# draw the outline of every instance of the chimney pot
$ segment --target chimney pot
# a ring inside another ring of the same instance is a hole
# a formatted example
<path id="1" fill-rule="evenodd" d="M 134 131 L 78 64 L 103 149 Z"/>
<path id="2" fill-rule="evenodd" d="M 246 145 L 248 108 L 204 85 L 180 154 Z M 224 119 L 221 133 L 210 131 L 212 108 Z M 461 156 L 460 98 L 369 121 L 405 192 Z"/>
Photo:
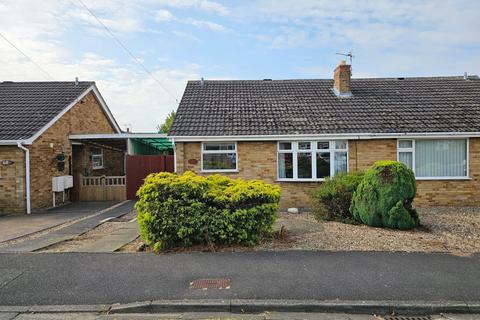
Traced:
<path id="1" fill-rule="evenodd" d="M 334 87 L 333 89 L 336 95 L 340 97 L 348 97 L 352 95 L 351 90 L 351 65 L 348 65 L 345 60 L 341 60 L 337 66 L 334 71 Z"/>

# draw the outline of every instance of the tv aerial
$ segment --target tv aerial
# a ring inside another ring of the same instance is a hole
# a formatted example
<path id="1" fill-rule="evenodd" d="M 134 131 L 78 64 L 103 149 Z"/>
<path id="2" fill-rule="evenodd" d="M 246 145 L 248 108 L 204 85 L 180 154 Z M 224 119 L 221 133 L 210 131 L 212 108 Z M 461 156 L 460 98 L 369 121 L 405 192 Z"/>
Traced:
<path id="1" fill-rule="evenodd" d="M 341 55 L 347 57 L 345 58 L 349 58 L 350 62 L 350 65 L 352 65 L 353 60 L 354 56 L 352 52 L 352 51 L 347 52 L 349 53 L 336 53 L 337 55 Z"/>

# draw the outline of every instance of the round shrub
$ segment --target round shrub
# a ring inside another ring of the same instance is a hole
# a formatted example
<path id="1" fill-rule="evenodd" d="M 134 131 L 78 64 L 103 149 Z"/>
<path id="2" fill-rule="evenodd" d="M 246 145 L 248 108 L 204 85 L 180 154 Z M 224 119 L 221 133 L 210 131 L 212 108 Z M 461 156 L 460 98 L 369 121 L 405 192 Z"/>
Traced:
<path id="1" fill-rule="evenodd" d="M 336 174 L 333 178 L 327 178 L 318 188 L 314 189 L 310 195 L 313 213 L 317 220 L 330 220 L 347 222 L 351 222 L 354 220 L 352 215 L 349 210 L 351 203 L 353 193 L 363 177 L 362 172 L 353 172 L 349 173 Z"/>
<path id="2" fill-rule="evenodd" d="M 378 227 L 386 227 L 402 229 L 409 229 L 419 225 L 419 219 L 416 210 L 412 208 L 412 203 L 416 193 L 416 184 L 413 171 L 401 163 L 394 161 L 377 161 L 371 168 L 366 171 L 363 179 L 358 186 L 352 197 L 352 203 L 350 209 L 355 218 L 365 224 Z"/>
<path id="3" fill-rule="evenodd" d="M 214 175 L 207 177 L 199 176 L 190 171 L 181 175 L 163 172 L 149 175 L 137 193 L 139 200 L 136 204 L 141 235 L 147 245 L 153 246 L 155 250 L 166 249 L 177 245 L 190 246 L 194 244 L 236 244 L 241 243 L 252 245 L 258 243 L 264 233 L 271 232 L 277 215 L 281 189 L 277 186 L 273 186 L 257 180 L 245 181 L 241 179 L 232 179 L 219 175 Z"/>

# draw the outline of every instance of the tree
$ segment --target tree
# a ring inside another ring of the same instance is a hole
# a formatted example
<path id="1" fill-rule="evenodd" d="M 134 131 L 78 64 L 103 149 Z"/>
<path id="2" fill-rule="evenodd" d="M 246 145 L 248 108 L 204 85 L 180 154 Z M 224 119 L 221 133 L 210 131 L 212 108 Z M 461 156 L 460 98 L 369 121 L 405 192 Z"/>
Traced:
<path id="1" fill-rule="evenodd" d="M 157 127 L 158 132 L 161 133 L 168 133 L 173 123 L 176 113 L 175 111 L 171 111 L 167 116 L 165 122 L 158 126 Z"/>

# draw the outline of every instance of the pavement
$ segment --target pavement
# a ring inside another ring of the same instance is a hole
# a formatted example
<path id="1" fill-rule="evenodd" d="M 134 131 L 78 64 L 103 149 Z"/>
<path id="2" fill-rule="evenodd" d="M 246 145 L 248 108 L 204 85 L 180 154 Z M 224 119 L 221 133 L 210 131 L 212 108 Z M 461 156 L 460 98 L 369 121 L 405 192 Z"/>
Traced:
<path id="1" fill-rule="evenodd" d="M 84 207 L 89 208 L 88 215 L 69 225 L 47 232 L 38 236 L 27 237 L 23 240 L 15 241 L 15 243 L 8 243 L 0 244 L 0 252 L 33 252 L 60 242 L 71 239 L 88 231 L 101 224 L 105 219 L 119 217 L 133 210 L 134 201 L 126 201 L 113 206 L 108 206 L 108 203 L 98 203 L 94 204 L 86 203 L 81 203 L 77 205 L 80 207 Z M 25 221 L 31 217 L 27 216 L 23 222 L 27 224 L 35 222 Z M 75 207 L 66 208 L 63 212 L 67 210 L 71 210 L 76 207 L 75 203 L 71 205 Z M 82 212 L 87 212 L 85 208 Z"/>
<path id="2" fill-rule="evenodd" d="M 317 320 L 382 320 L 382 318 L 366 314 L 360 315 L 359 314 L 331 313 L 292 313 L 268 312 L 257 314 L 239 314 L 211 312 L 207 313 L 192 312 L 184 313 L 143 314 L 134 314 L 122 315 L 110 314 L 84 313 L 10 313 L 0 314 L 0 320 L 36 320 L 40 319 L 59 320 L 77 319 L 82 320 L 111 320 L 115 319 L 120 320 L 124 319 L 141 320 L 163 319 L 182 320 L 204 320 L 208 319 L 223 320 L 289 320 L 294 319 Z M 430 320 L 478 320 L 480 315 L 464 314 L 439 314 L 431 316 Z M 407 317 L 402 319 L 410 320 Z"/>
<path id="3" fill-rule="evenodd" d="M 266 300 L 270 299 L 308 301 L 423 301 L 427 303 L 453 302 L 463 306 L 480 303 L 480 258 L 477 254 L 469 258 L 443 254 L 367 252 L 321 252 L 307 251 L 253 252 L 169 254 L 158 255 L 146 253 L 54 253 L 0 254 L 0 305 L 22 306 L 39 305 L 93 305 L 158 300 L 183 300 L 216 299 L 231 301 L 238 299 Z M 207 279 L 222 278 L 230 279 L 230 288 L 226 290 L 204 290 L 190 289 L 190 282 L 196 279 Z"/>
<path id="4" fill-rule="evenodd" d="M 81 218 L 105 209 L 113 205 L 114 202 L 77 202 L 63 206 L 35 213 L 29 215 L 23 214 L 15 214 L 0 217 L 0 243 L 24 236 L 63 224 L 73 220 Z"/>

